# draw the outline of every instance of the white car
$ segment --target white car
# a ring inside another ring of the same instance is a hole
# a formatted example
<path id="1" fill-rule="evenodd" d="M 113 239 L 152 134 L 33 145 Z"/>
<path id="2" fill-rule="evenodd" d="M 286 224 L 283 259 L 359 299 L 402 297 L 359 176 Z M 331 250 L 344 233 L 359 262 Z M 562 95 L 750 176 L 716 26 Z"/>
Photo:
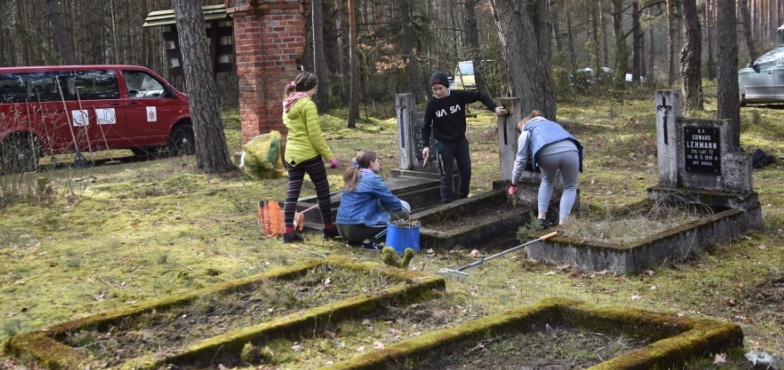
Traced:
<path id="1" fill-rule="evenodd" d="M 745 68 L 740 69 L 738 73 L 741 106 L 747 103 L 763 103 L 784 102 L 784 46 L 780 46 L 770 51 L 760 57 Z"/>

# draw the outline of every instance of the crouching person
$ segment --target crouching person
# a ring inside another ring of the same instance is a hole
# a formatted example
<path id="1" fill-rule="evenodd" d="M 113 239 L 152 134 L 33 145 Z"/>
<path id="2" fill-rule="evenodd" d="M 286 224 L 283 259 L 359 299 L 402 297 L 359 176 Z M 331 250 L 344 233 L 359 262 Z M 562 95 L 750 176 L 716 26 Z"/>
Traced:
<path id="1" fill-rule="evenodd" d="M 346 170 L 343 177 L 345 186 L 337 213 L 336 223 L 338 231 L 342 238 L 347 240 L 349 245 L 374 249 L 378 249 L 376 235 L 387 229 L 387 222 L 408 218 L 410 213 L 410 205 L 392 194 L 379 175 L 381 166 L 376 152 L 364 150 L 359 152 L 353 161 L 353 166 Z"/>

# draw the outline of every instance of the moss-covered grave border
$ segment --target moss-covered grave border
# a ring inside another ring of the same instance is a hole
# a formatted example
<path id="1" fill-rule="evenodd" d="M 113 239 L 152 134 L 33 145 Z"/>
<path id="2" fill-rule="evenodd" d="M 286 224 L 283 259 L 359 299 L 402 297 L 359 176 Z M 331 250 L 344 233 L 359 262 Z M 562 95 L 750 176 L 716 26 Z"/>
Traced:
<path id="1" fill-rule="evenodd" d="M 669 229 L 634 241 L 622 243 L 610 243 L 556 236 L 532 245 L 527 248 L 529 258 L 562 265 L 567 264 L 586 271 L 609 271 L 622 274 L 643 271 L 644 269 L 656 267 L 670 261 L 683 259 L 708 247 L 714 243 L 719 243 L 744 233 L 749 229 L 759 227 L 761 220 L 759 205 L 751 209 L 731 208 L 713 206 L 714 213 Z M 649 204 L 649 200 L 644 200 L 629 206 L 634 207 Z"/>
<path id="2" fill-rule="evenodd" d="M 324 370 L 343 370 L 384 369 L 393 364 L 414 363 L 430 356 L 440 356 L 445 352 L 454 352 L 467 343 L 475 342 L 500 334 L 530 331 L 533 324 L 548 324 L 579 328 L 612 335 L 625 335 L 636 339 L 649 341 L 649 345 L 593 366 L 590 370 L 659 369 L 679 368 L 690 359 L 720 353 L 734 347 L 743 346 L 743 330 L 734 323 L 705 318 L 689 317 L 646 311 L 623 307 L 600 305 L 560 298 L 552 298 L 539 301 L 527 306 L 482 318 L 451 328 L 429 333 L 409 340 L 338 363 L 320 368 Z"/>
<path id="3" fill-rule="evenodd" d="M 235 289 L 265 279 L 291 279 L 321 265 L 329 264 L 335 267 L 380 273 L 406 284 L 397 284 L 381 291 L 363 294 L 325 305 L 300 311 L 262 323 L 205 339 L 180 352 L 169 355 L 151 355 L 138 357 L 125 362 L 118 368 L 129 369 L 156 369 L 166 364 L 185 365 L 210 362 L 218 351 L 236 353 L 239 358 L 242 346 L 249 342 L 254 344 L 274 338 L 291 338 L 316 329 L 329 323 L 362 316 L 386 305 L 398 305 L 421 301 L 431 296 L 433 290 L 445 290 L 445 282 L 443 277 L 390 267 L 377 263 L 354 260 L 341 256 L 333 256 L 328 258 L 310 261 L 246 278 L 228 282 L 189 293 L 144 304 L 139 304 L 108 312 L 101 313 L 40 330 L 15 336 L 6 343 L 5 352 L 27 363 L 35 363 L 40 367 L 48 369 L 71 369 L 86 367 L 92 361 L 76 349 L 65 344 L 62 339 L 71 331 L 84 330 L 102 330 L 116 324 L 124 317 L 137 315 L 154 310 L 161 310 L 188 303 L 204 295 L 214 294 L 227 289 Z"/>

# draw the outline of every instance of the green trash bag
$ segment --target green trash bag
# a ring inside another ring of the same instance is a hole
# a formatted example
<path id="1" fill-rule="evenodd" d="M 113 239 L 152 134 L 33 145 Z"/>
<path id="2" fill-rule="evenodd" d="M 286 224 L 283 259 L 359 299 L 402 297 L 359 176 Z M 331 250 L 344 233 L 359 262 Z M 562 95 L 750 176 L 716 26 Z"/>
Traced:
<path id="1" fill-rule="evenodd" d="M 242 146 L 243 151 L 240 162 L 240 166 L 246 174 L 256 179 L 269 179 L 282 177 L 286 172 L 281 159 L 281 136 L 278 131 L 274 130 L 269 133 L 257 136 Z"/>

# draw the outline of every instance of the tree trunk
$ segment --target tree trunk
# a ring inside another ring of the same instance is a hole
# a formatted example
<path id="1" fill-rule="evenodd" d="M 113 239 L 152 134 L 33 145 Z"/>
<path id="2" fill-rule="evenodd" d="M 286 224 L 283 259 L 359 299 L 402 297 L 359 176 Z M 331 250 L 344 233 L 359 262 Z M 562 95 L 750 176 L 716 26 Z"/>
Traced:
<path id="1" fill-rule="evenodd" d="M 526 115 L 533 109 L 539 109 L 548 119 L 555 119 L 556 113 L 556 104 L 552 71 L 551 33 L 550 18 L 547 0 L 530 0 L 526 6 L 520 6 L 517 0 L 490 0 L 491 10 L 497 26 L 507 72 L 510 82 L 510 96 L 520 98 L 521 108 L 521 114 Z"/>
<path id="2" fill-rule="evenodd" d="M 675 61 L 676 57 L 675 55 L 677 35 L 676 25 L 677 9 L 677 0 L 667 0 L 668 30 L 668 72 L 667 77 L 668 87 L 673 88 L 675 76 Z"/>
<path id="3" fill-rule="evenodd" d="M 648 72 L 647 70 L 648 79 L 651 80 L 654 78 L 655 54 L 656 56 L 655 41 L 655 37 L 653 28 L 651 27 L 648 32 L 649 38 L 648 36 L 649 44 L 649 51 Z M 653 10 L 651 8 L 650 13 L 653 13 Z"/>
<path id="4" fill-rule="evenodd" d="M 398 0 L 404 45 L 403 44 L 404 51 L 407 56 L 408 74 L 408 89 L 414 95 L 415 101 L 422 101 L 427 94 L 422 88 L 422 84 L 419 78 L 419 70 L 417 60 L 417 52 L 411 22 L 410 13 L 409 0 Z"/>
<path id="5" fill-rule="evenodd" d="M 569 63 L 568 67 L 571 72 L 575 71 L 576 67 L 576 57 L 573 32 L 572 25 L 571 12 L 571 8 L 569 0 L 563 0 L 563 6 L 566 23 L 567 40 L 569 53 Z"/>
<path id="6" fill-rule="evenodd" d="M 479 91 L 487 92 L 487 86 L 482 73 L 482 60 L 481 49 L 479 43 L 479 33 L 475 10 L 475 6 L 478 0 L 465 0 L 466 35 L 468 48 L 468 54 L 473 62 L 474 68 L 474 75 L 476 87 Z"/>
<path id="7" fill-rule="evenodd" d="M 348 124 L 348 128 L 356 128 L 357 121 L 359 117 L 359 71 L 357 51 L 357 36 L 355 10 L 355 0 L 348 0 L 349 41 L 350 84 L 349 99 Z"/>
<path id="8" fill-rule="evenodd" d="M 749 56 L 749 63 L 754 62 L 758 57 L 754 41 L 752 37 L 752 29 L 751 18 L 748 5 L 748 0 L 739 0 L 739 8 L 741 16 L 741 20 L 743 24 L 743 33 L 745 42 L 748 50 Z"/>
<path id="9" fill-rule="evenodd" d="M 0 66 L 17 66 L 22 59 L 20 48 L 13 43 L 21 40 L 19 33 L 18 6 L 17 1 L 25 2 L 22 0 L 9 0 L 1 10 L 3 22 L 0 27 L 2 29 L 4 42 L 0 47 L 4 51 L 1 53 L 4 59 L 0 62 Z"/>
<path id="10" fill-rule="evenodd" d="M 716 26 L 715 28 L 716 21 L 714 15 L 714 4 L 712 0 L 706 0 L 704 8 L 705 10 L 705 16 L 704 18 L 707 26 L 706 29 L 706 42 L 707 46 L 705 51 L 707 55 L 706 67 L 707 71 L 707 78 L 710 82 L 716 79 L 717 68 L 714 49 L 715 44 L 714 39 L 715 32 Z"/>
<path id="11" fill-rule="evenodd" d="M 701 33 L 698 10 L 696 4 L 696 0 L 682 0 L 683 19 L 684 19 L 683 25 L 685 36 L 685 43 L 681 53 L 681 73 L 684 95 L 684 109 L 689 110 L 704 110 L 701 75 L 701 52 L 702 50 Z"/>
<path id="12" fill-rule="evenodd" d="M 607 21 L 604 15 L 606 10 L 602 8 L 604 3 L 600 1 L 597 4 L 598 6 L 600 26 L 600 35 L 602 42 L 603 66 L 609 66 L 609 58 L 610 54 L 609 49 L 609 43 L 606 30 L 607 30 Z"/>
<path id="13" fill-rule="evenodd" d="M 59 53 L 62 64 L 70 65 L 74 64 L 74 59 L 73 50 L 70 46 L 70 38 L 66 28 L 63 23 L 63 3 L 53 0 L 48 0 L 48 6 L 50 13 L 50 18 L 52 23 L 52 27 L 57 33 L 54 37 L 57 49 Z"/>
<path id="14" fill-rule="evenodd" d="M 345 0 L 335 0 L 335 5 L 337 10 L 340 33 L 340 46 L 339 53 L 341 57 L 340 74 L 340 102 L 349 102 L 349 95 L 350 86 L 349 82 L 350 70 L 350 55 L 349 26 L 347 10 L 345 4 Z"/>
<path id="15" fill-rule="evenodd" d="M 717 52 L 718 69 L 717 78 L 717 115 L 719 119 L 728 119 L 730 123 L 730 133 L 732 142 L 736 147 L 740 147 L 740 114 L 738 72 L 738 54 L 736 18 L 735 0 L 722 0 L 717 3 L 717 23 L 725 26 L 717 27 L 717 38 L 723 42 L 718 43 Z"/>
<path id="16" fill-rule="evenodd" d="M 312 10 L 313 54 L 314 72 L 319 81 L 320 88 L 317 90 L 315 102 L 319 113 L 326 113 L 329 109 L 329 85 L 327 79 L 325 66 L 326 64 L 324 55 L 323 32 L 323 7 L 322 0 L 312 0 Z"/>
<path id="17" fill-rule="evenodd" d="M 623 17 L 623 0 L 612 0 L 612 22 L 614 34 L 614 38 L 616 49 L 616 59 L 614 75 L 614 85 L 616 89 L 623 90 L 625 86 L 625 77 L 628 66 L 628 61 L 629 53 L 622 27 Z"/>
<path id="18" fill-rule="evenodd" d="M 632 4 L 632 66 L 631 70 L 632 76 L 632 81 L 637 85 L 640 81 L 640 77 L 643 70 L 643 35 L 640 20 L 640 9 L 638 0 L 634 0 Z"/>
<path id="19" fill-rule="evenodd" d="M 212 66 L 210 61 L 205 33 L 205 20 L 199 3 L 188 0 L 173 0 L 175 20 L 179 35 L 183 61 L 183 68 L 190 105 L 190 110 L 193 126 L 197 167 L 207 173 L 226 173 L 235 169 L 228 150 L 218 105 L 216 87 L 212 74 Z"/>
<path id="20" fill-rule="evenodd" d="M 600 38 L 601 38 L 599 29 L 601 25 L 601 13 L 598 6 L 593 6 L 595 7 L 590 7 L 591 13 L 591 35 L 590 39 L 591 48 L 593 52 L 591 56 L 591 64 L 593 67 L 594 71 L 600 71 L 602 66 L 601 59 Z"/>

